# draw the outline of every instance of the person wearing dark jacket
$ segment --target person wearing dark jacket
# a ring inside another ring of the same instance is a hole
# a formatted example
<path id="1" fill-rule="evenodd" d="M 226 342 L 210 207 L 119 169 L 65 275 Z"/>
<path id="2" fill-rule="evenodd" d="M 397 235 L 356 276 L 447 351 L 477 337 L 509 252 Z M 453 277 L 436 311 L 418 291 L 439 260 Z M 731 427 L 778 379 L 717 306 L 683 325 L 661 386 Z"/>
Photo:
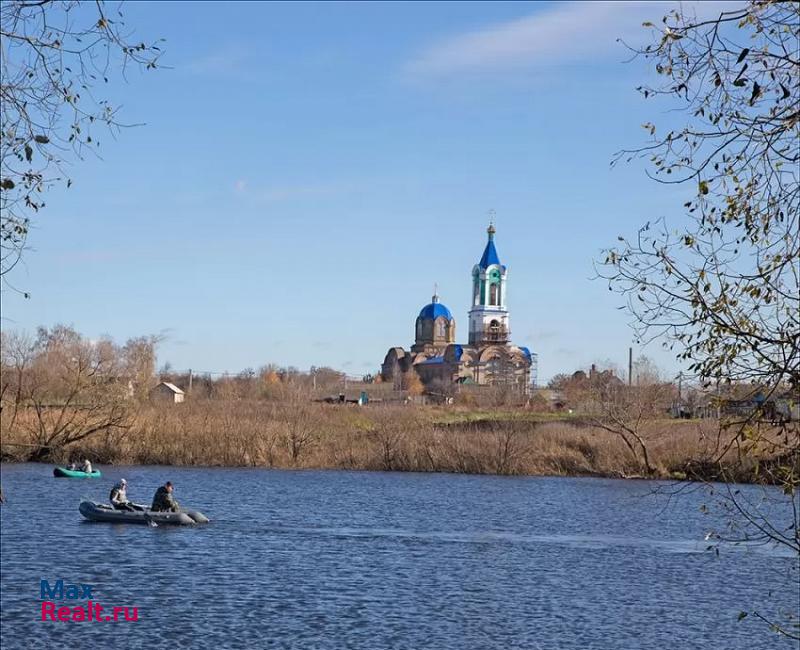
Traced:
<path id="1" fill-rule="evenodd" d="M 155 494 L 151 508 L 152 511 L 161 512 L 179 512 L 180 508 L 178 503 L 174 498 L 172 494 L 174 488 L 170 481 L 159 487 Z"/>

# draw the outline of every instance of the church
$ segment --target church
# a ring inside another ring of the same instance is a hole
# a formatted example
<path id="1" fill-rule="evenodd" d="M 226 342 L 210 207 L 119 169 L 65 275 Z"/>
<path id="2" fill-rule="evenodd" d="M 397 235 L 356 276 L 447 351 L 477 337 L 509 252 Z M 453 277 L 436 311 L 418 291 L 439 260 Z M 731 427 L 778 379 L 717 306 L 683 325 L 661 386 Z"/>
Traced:
<path id="1" fill-rule="evenodd" d="M 404 373 L 415 372 L 427 389 L 446 388 L 454 384 L 473 384 L 487 386 L 511 386 L 523 393 L 529 392 L 536 357 L 528 348 L 514 345 L 510 339 L 509 316 L 506 301 L 508 268 L 500 262 L 494 239 L 496 230 L 491 223 L 487 230 L 488 240 L 480 260 L 472 269 L 472 285 L 468 340 L 467 344 L 456 344 L 456 322 L 451 312 L 436 295 L 420 311 L 415 323 L 415 341 L 408 352 L 402 347 L 389 348 L 381 368 L 382 379 L 399 387 Z"/>

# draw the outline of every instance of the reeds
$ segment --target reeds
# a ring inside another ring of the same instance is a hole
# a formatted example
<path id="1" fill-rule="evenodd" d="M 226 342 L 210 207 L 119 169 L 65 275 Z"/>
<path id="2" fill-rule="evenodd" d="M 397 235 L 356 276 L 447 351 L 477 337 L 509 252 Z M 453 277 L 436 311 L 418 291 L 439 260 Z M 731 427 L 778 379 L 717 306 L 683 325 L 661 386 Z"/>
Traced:
<path id="1" fill-rule="evenodd" d="M 438 408 L 406 405 L 357 407 L 290 400 L 284 402 L 256 400 L 200 400 L 177 404 L 146 405 L 141 408 L 124 434 L 98 435 L 60 451 L 54 461 L 85 456 L 102 463 L 312 468 L 520 475 L 585 475 L 627 477 L 642 475 L 642 467 L 617 436 L 579 420 L 560 420 L 517 411 L 481 412 L 479 417 Z M 659 420 L 648 422 L 643 431 L 655 469 L 654 477 L 680 476 L 689 469 L 710 462 L 716 434 L 716 422 Z M 3 432 L 0 450 L 6 459 L 24 459 L 24 436 L 18 432 Z"/>

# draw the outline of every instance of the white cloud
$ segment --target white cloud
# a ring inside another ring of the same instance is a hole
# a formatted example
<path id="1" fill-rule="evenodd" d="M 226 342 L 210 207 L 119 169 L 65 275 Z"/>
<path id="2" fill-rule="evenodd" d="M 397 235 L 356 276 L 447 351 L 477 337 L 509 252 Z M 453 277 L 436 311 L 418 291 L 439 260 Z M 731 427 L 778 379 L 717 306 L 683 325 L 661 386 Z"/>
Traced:
<path id="1" fill-rule="evenodd" d="M 617 39 L 639 44 L 647 35 L 641 24 L 646 20 L 657 22 L 664 13 L 679 4 L 672 2 L 571 2 L 557 5 L 518 19 L 449 38 L 426 49 L 406 66 L 406 72 L 415 77 L 438 76 L 461 72 L 494 70 L 535 65 L 569 63 L 612 54 L 623 55 L 624 51 Z M 683 2 L 684 10 L 693 11 L 700 15 L 710 15 L 741 6 L 743 2 Z"/>

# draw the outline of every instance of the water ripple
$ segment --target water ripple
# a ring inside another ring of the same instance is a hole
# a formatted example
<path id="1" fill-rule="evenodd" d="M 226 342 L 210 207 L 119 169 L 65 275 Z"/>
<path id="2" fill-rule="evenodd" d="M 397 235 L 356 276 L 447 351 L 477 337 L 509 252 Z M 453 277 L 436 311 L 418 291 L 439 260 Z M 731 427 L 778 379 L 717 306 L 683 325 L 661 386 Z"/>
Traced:
<path id="1" fill-rule="evenodd" d="M 1 647 L 10 649 L 75 644 L 104 648 L 312 648 L 461 650 L 466 648 L 599 649 L 707 647 L 749 650 L 789 647 L 750 617 L 737 623 L 739 610 L 758 608 L 766 613 L 797 607 L 795 559 L 779 549 L 762 546 L 721 546 L 719 555 L 706 552 L 705 530 L 715 522 L 699 512 L 702 495 L 693 492 L 664 505 L 642 483 L 591 479 L 541 479 L 343 472 L 288 472 L 253 470 L 142 467 L 110 468 L 101 482 L 50 479 L 48 465 L 2 466 L 2 485 L 10 500 L 0 510 Z M 82 496 L 103 499 L 114 480 L 125 475 L 133 500 L 147 501 L 161 482 L 172 479 L 178 499 L 212 517 L 208 527 L 178 528 L 84 523 L 76 508 Z M 100 604 L 138 606 L 138 622 L 71 623 L 40 620 L 39 579 L 91 583 Z"/>

